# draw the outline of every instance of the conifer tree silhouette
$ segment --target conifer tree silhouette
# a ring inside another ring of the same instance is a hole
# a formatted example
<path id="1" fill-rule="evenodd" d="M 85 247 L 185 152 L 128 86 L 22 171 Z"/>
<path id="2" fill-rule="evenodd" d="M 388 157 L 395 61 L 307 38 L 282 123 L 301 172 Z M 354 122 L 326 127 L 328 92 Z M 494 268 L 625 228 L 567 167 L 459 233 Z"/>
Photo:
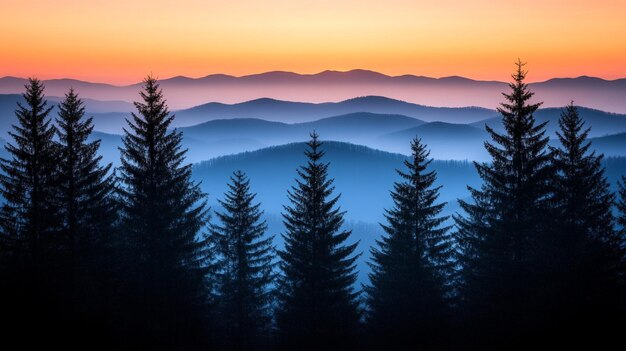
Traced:
<path id="1" fill-rule="evenodd" d="M 58 208 L 61 220 L 58 251 L 63 257 L 61 270 L 64 278 L 58 282 L 64 291 L 64 316 L 72 322 L 70 328 L 81 334 L 83 338 L 98 335 L 100 329 L 108 328 L 103 321 L 107 320 L 111 312 L 106 310 L 107 304 L 114 296 L 111 278 L 115 268 L 113 261 L 116 240 L 115 225 L 117 214 L 114 179 L 110 171 L 111 165 L 101 165 L 102 156 L 98 156 L 100 141 L 87 141 L 93 130 L 92 118 L 84 118 L 85 111 L 83 102 L 71 88 L 58 107 L 58 148 L 59 154 L 57 184 Z"/>
<path id="2" fill-rule="evenodd" d="M 560 129 L 557 133 L 560 144 L 555 150 L 555 164 L 557 172 L 554 183 L 556 215 L 558 219 L 553 240 L 546 254 L 555 262 L 553 270 L 556 274 L 548 279 L 545 285 L 546 294 L 553 294 L 545 320 L 552 325 L 557 325 L 560 333 L 589 333 L 600 326 L 609 327 L 616 322 L 620 307 L 620 274 L 618 270 L 621 265 L 625 248 L 619 232 L 615 230 L 612 209 L 614 201 L 602 164 L 603 155 L 596 155 L 595 151 L 590 151 L 591 143 L 587 138 L 591 128 L 585 128 L 583 120 L 573 102 L 564 109 L 559 120 Z"/>
<path id="3" fill-rule="evenodd" d="M 354 253 L 357 243 L 346 245 L 345 241 L 350 237 L 350 231 L 342 230 L 343 214 L 336 206 L 339 196 L 333 197 L 333 179 L 328 178 L 328 164 L 320 162 L 325 152 L 320 150 L 322 144 L 314 131 L 306 149 L 307 163 L 298 170 L 299 179 L 288 195 L 291 205 L 285 207 L 284 220 L 286 231 L 283 235 L 285 242 L 285 250 L 279 251 L 281 274 L 278 287 L 279 305 L 277 316 L 279 338 L 283 347 L 315 350 L 348 348 L 355 340 L 355 334 L 359 321 L 357 294 L 353 286 L 356 280 L 355 261 L 357 257 Z"/>
<path id="4" fill-rule="evenodd" d="M 18 102 L 18 108 L 15 113 L 18 123 L 10 134 L 15 143 L 9 143 L 5 146 L 12 159 L 2 160 L 2 172 L 0 176 L 0 191 L 5 201 L 2 207 L 1 217 L 3 253 L 10 255 L 14 258 L 26 260 L 33 264 L 42 259 L 47 246 L 53 244 L 49 241 L 59 228 L 59 220 L 55 192 L 58 157 L 58 149 L 53 139 L 56 129 L 51 123 L 48 115 L 54 106 L 47 106 L 44 96 L 44 87 L 41 81 L 31 78 L 23 96 L 26 106 Z"/>
<path id="5" fill-rule="evenodd" d="M 101 141 L 87 141 L 93 130 L 93 118 L 84 118 L 85 111 L 83 102 L 71 88 L 59 106 L 59 115 L 57 119 L 59 143 L 59 169 L 60 209 L 63 220 L 63 228 L 60 235 L 65 235 L 68 242 L 69 255 L 74 265 L 81 265 L 80 260 L 92 257 L 97 246 L 107 240 L 106 236 L 112 236 L 112 229 L 116 216 L 116 205 L 113 197 L 114 185 L 111 173 L 111 164 L 101 165 L 102 157 L 97 154 Z"/>
<path id="6" fill-rule="evenodd" d="M 269 331 L 271 320 L 273 297 L 273 286 L 275 278 L 273 237 L 265 237 L 267 226 L 265 222 L 260 220 L 263 214 L 259 203 L 253 203 L 256 195 L 250 192 L 250 182 L 243 172 L 237 170 L 233 175 L 224 199 L 219 201 L 225 211 L 215 213 L 222 225 L 213 224 L 211 228 L 212 239 L 215 243 L 218 272 L 216 280 L 218 288 L 217 304 L 219 323 L 225 334 L 227 349 L 246 350 L 258 349 L 268 342 Z"/>
<path id="7" fill-rule="evenodd" d="M 28 328 L 41 329 L 42 333 L 55 326 L 54 320 L 58 317 L 58 288 L 55 284 L 58 271 L 58 253 L 60 221 L 57 193 L 57 168 L 59 157 L 58 148 L 53 138 L 56 131 L 48 116 L 54 106 L 48 106 L 44 96 L 44 86 L 38 79 L 30 78 L 23 96 L 25 103 L 19 103 L 16 112 L 17 122 L 10 133 L 13 141 L 5 146 L 10 158 L 1 160 L 0 185 L 0 195 L 4 200 L 0 213 L 0 263 L 3 319 L 8 327 L 5 331 L 7 338 L 17 337 Z"/>
<path id="8" fill-rule="evenodd" d="M 206 268 L 207 248 L 206 239 L 199 234 L 207 219 L 207 212 L 205 196 L 191 179 L 191 165 L 184 164 L 186 150 L 181 149 L 182 134 L 175 130 L 168 130 L 174 118 L 169 112 L 158 83 L 153 77 L 147 77 L 140 94 L 143 101 L 135 102 L 138 113 L 133 113 L 123 140 L 120 174 L 121 221 L 125 243 L 126 287 L 128 313 L 125 319 L 130 325 L 123 328 L 129 331 L 142 348 L 183 348 L 201 345 L 206 337 L 206 302 L 209 295 L 206 284 Z"/>
<path id="9" fill-rule="evenodd" d="M 549 235 L 551 226 L 552 193 L 551 188 L 554 173 L 551 154 L 547 148 L 548 138 L 545 134 L 545 123 L 536 124 L 533 115 L 541 104 L 529 102 L 533 95 L 524 81 L 526 73 L 523 69 L 524 64 L 518 60 L 516 72 L 512 76 L 513 82 L 509 84 L 511 93 L 503 93 L 505 101 L 498 110 L 501 114 L 505 132 L 501 135 L 488 126 L 486 128 L 493 141 L 484 144 L 491 157 L 491 163 L 475 163 L 476 169 L 484 182 L 480 189 L 469 188 L 472 197 L 471 201 L 459 200 L 460 205 L 468 217 L 455 216 L 458 231 L 456 235 L 459 249 L 460 276 L 458 289 L 460 306 L 472 321 L 470 326 L 478 329 L 469 332 L 495 336 L 488 342 L 511 341 L 513 336 L 519 336 L 534 325 L 538 318 L 538 305 L 542 294 L 539 285 L 541 272 L 546 272 L 546 258 L 541 252 Z"/>
<path id="10" fill-rule="evenodd" d="M 426 171 L 430 162 L 426 146 L 416 137 L 411 143 L 412 155 L 410 160 L 403 161 L 407 171 L 397 170 L 403 181 L 395 183 L 391 196 L 394 202 L 393 208 L 386 211 L 387 224 L 382 226 L 387 235 L 376 241 L 378 246 L 372 249 L 372 271 L 369 276 L 372 284 L 365 289 L 368 294 L 369 316 L 368 320 L 372 333 L 376 335 L 377 343 L 380 347 L 400 348 L 409 344 L 425 347 L 434 347 L 443 341 L 440 337 L 450 332 L 446 324 L 449 313 L 447 302 L 447 282 L 453 267 L 452 257 L 453 249 L 448 226 L 442 226 L 447 217 L 439 216 L 446 203 L 437 203 L 440 187 L 433 187 L 436 177 L 435 171 Z"/>

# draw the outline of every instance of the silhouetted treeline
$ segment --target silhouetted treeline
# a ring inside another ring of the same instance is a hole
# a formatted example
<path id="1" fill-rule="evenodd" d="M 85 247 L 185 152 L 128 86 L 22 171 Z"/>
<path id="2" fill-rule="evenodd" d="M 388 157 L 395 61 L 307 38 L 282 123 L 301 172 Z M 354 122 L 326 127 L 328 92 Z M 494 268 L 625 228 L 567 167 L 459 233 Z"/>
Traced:
<path id="1" fill-rule="evenodd" d="M 560 119 L 559 148 L 547 149 L 548 139 L 545 135 L 545 123 L 536 125 L 533 114 L 541 104 L 529 102 L 533 95 L 524 82 L 523 64 L 519 61 L 509 93 L 504 95 L 507 101 L 499 107 L 506 133 L 500 135 L 487 127 L 493 142 L 484 144 L 493 159 L 490 164 L 475 164 L 484 183 L 480 189 L 471 189 L 472 201 L 460 201 L 467 216 L 456 215 L 459 273 L 457 285 L 458 308 L 462 320 L 472 321 L 465 330 L 476 345 L 531 345 L 540 337 L 553 339 L 591 335 L 596 328 L 609 336 L 623 320 L 623 273 L 624 253 L 623 236 L 615 228 L 611 212 L 613 198 L 600 163 L 602 157 L 588 152 L 587 131 L 573 104 L 567 107 Z"/>
<path id="2" fill-rule="evenodd" d="M 119 169 L 104 164 L 98 155 L 99 141 L 88 142 L 94 126 L 75 90 L 68 91 L 53 124 L 40 81 L 31 78 L 16 113 L 17 120 L 6 148 L 10 158 L 1 161 L 0 194 L 3 202 L 0 212 L 0 314 L 3 344 L 90 349 L 198 350 L 203 349 L 248 350 L 455 349 L 506 349 L 550 344 L 562 346 L 591 341 L 597 346 L 614 342 L 621 343 L 625 323 L 626 177 L 621 180 L 616 194 L 611 191 L 600 156 L 589 150 L 588 130 L 573 104 L 565 108 L 559 121 L 559 147 L 549 147 L 544 124 L 537 124 L 533 116 L 541 103 L 532 103 L 533 93 L 529 91 L 520 61 L 501 108 L 503 134 L 486 127 L 493 140 L 484 144 L 492 162 L 474 164 L 484 184 L 470 190 L 472 199 L 460 200 L 461 211 L 450 220 L 441 214 L 443 207 L 426 145 L 417 136 L 411 144 L 412 154 L 397 171 L 401 177 L 390 193 L 394 205 L 385 212 L 384 234 L 372 248 L 370 283 L 356 287 L 358 244 L 344 227 L 344 213 L 337 205 L 339 196 L 327 171 L 332 165 L 324 161 L 323 144 L 314 131 L 307 145 L 305 164 L 294 172 L 295 180 L 283 212 L 285 246 L 277 249 L 263 219 L 262 205 L 254 200 L 253 183 L 243 172 L 234 171 L 226 194 L 217 195 L 223 210 L 211 215 L 206 196 L 191 178 L 191 166 L 185 162 L 181 133 L 169 128 L 173 120 L 156 79 L 147 77 L 125 132 Z"/>

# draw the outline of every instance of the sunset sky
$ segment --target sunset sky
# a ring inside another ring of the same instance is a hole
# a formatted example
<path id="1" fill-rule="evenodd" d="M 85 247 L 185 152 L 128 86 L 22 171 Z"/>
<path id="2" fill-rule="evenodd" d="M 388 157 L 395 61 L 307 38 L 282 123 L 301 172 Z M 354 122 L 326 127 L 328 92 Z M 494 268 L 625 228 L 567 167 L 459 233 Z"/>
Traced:
<path id="1" fill-rule="evenodd" d="M 529 63 L 531 81 L 560 77 L 589 75 L 612 79 L 626 77 L 626 1 L 534 0 L 521 1 L 459 0 L 249 0 L 221 1 L 107 0 L 77 1 L 0 0 L 0 76 L 37 76 L 44 79 L 66 77 L 119 84 L 135 83 L 149 73 L 165 78 L 177 75 L 199 77 L 214 73 L 241 75 L 277 70 L 311 73 L 327 70 L 369 69 L 392 75 L 411 74 L 437 77 L 455 75 L 487 80 L 508 80 L 513 62 L 519 57 Z"/>

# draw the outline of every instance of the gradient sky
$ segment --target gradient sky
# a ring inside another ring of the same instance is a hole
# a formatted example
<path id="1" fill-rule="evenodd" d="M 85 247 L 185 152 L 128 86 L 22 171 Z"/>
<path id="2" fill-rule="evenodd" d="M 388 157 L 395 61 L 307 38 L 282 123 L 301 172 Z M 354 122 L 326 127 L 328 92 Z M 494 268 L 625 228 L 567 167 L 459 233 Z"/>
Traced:
<path id="1" fill-rule="evenodd" d="M 325 70 L 369 69 L 392 75 L 411 74 L 437 77 L 455 75 L 487 80 L 508 80 L 514 61 L 519 57 L 529 63 L 530 81 L 585 75 L 614 79 L 626 76 L 626 0 L 600 0 L 596 1 L 562 0 L 493 1 L 489 0 L 235 0 L 226 1 L 102 0 L 81 1 L 76 0 L 0 0 L 0 76 L 36 76 L 43 79 L 66 77 L 119 84 L 135 83 L 150 72 L 161 78 L 179 75 L 198 77 L 214 73 L 240 75 L 276 70 L 314 73 Z"/>

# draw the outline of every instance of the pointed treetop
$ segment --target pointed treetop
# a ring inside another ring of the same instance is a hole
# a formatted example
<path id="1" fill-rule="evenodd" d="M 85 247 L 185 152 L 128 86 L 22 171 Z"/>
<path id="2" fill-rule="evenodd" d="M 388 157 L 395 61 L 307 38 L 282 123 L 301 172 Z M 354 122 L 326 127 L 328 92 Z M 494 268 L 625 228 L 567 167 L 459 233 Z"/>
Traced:
<path id="1" fill-rule="evenodd" d="M 25 97 L 30 95 L 33 92 L 38 91 L 43 93 L 44 87 L 43 82 L 37 78 L 35 77 L 31 77 L 29 78 L 28 79 L 28 83 L 24 85 L 25 91 L 25 92 L 21 94 Z"/>
<path id="2" fill-rule="evenodd" d="M 527 62 L 523 62 L 519 57 L 516 63 L 515 63 L 517 68 L 516 72 L 511 75 L 515 82 L 522 82 L 525 78 L 528 72 L 523 69 Z"/>
<path id="3" fill-rule="evenodd" d="M 45 86 L 43 85 L 42 81 L 34 77 L 28 79 L 28 83 L 24 86 L 25 90 L 22 94 L 22 96 L 26 102 L 29 108 L 24 107 L 18 100 L 17 104 L 18 108 L 15 113 L 18 117 L 25 114 L 31 110 L 34 115 L 39 115 L 45 118 L 53 108 L 53 105 L 46 108 L 47 104 L 44 95 Z"/>
<path id="4" fill-rule="evenodd" d="M 73 88 L 70 88 L 68 92 L 65 95 L 65 99 L 59 104 L 60 114 L 66 117 L 71 118 L 78 118 L 83 116 L 85 111 L 84 102 L 80 99 L 78 95 Z M 74 113 L 67 113 L 72 112 Z"/>
<path id="5" fill-rule="evenodd" d="M 567 150 L 570 157 L 582 157 L 590 147 L 591 143 L 588 139 L 588 135 L 592 127 L 585 128 L 585 122 L 580 116 L 577 108 L 572 101 L 562 112 L 558 122 L 560 129 L 557 133 L 557 136 L 565 149 Z M 595 150 L 591 155 L 595 155 Z"/>
<path id="6" fill-rule="evenodd" d="M 412 153 L 414 160 L 426 160 L 425 167 L 432 162 L 432 159 L 429 159 L 430 151 L 422 140 L 422 139 L 416 136 L 411 142 L 411 147 Z"/>
<path id="7" fill-rule="evenodd" d="M 161 118 L 170 113 L 168 112 L 167 101 L 163 96 L 162 90 L 156 78 L 150 75 L 144 79 L 142 88 L 139 94 L 144 102 L 134 102 L 134 104 L 140 113 L 148 115 L 151 114 L 142 112 L 151 110 L 160 111 Z M 167 118 L 169 124 L 174 117 L 172 114 L 169 119 Z"/>
<path id="8" fill-rule="evenodd" d="M 305 150 L 305 155 L 314 163 L 316 162 L 324 156 L 325 152 L 318 149 L 324 144 L 319 140 L 319 135 L 315 130 L 309 134 L 311 139 L 306 143 L 309 149 Z"/>

